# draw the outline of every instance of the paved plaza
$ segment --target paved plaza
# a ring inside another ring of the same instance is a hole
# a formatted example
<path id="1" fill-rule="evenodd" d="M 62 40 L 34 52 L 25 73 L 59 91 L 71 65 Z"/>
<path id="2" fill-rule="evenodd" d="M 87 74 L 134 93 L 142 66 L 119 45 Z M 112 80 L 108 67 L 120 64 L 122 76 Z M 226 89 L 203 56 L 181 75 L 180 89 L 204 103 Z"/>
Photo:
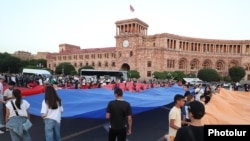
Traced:
<path id="1" fill-rule="evenodd" d="M 167 132 L 168 128 L 168 116 L 169 108 L 161 107 L 156 109 L 135 115 L 133 117 L 133 126 L 132 135 L 128 136 L 128 141 L 156 141 L 160 138 Z M 105 119 L 85 119 L 81 118 L 77 119 L 68 118 L 66 119 L 62 119 L 61 129 L 62 141 L 107 141 L 107 129 L 106 129 L 108 121 Z M 43 121 L 40 117 L 32 116 L 33 126 L 30 131 L 31 136 L 33 141 L 45 141 L 44 126 Z M 0 135 L 1 141 L 11 141 L 9 133 L 4 134 Z"/>

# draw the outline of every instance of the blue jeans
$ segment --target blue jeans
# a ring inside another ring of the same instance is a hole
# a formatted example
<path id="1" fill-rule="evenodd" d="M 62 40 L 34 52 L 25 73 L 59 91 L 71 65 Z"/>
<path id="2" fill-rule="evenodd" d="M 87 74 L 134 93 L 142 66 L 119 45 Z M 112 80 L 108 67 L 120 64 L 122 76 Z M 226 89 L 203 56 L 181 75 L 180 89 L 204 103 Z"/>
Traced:
<path id="1" fill-rule="evenodd" d="M 60 130 L 60 122 L 59 124 L 56 120 L 50 119 L 44 119 L 45 127 L 45 131 L 46 141 L 61 141 Z"/>
<path id="2" fill-rule="evenodd" d="M 24 130 L 23 132 L 23 136 L 20 136 L 11 129 L 9 130 L 11 137 L 12 141 L 31 141 L 31 138 L 29 132 Z"/>
<path id="3" fill-rule="evenodd" d="M 0 102 L 0 124 L 4 125 L 4 119 L 3 110 L 3 106 L 4 106 L 2 102 Z"/>

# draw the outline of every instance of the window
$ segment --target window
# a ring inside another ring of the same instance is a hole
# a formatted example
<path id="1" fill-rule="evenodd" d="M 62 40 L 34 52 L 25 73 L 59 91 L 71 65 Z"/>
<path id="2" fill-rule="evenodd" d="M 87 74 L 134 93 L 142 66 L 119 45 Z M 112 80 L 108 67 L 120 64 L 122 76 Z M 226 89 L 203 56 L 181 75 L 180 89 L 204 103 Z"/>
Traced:
<path id="1" fill-rule="evenodd" d="M 216 69 L 220 71 L 220 70 L 224 70 L 224 63 L 220 61 L 216 63 Z"/>
<path id="2" fill-rule="evenodd" d="M 76 61 L 77 59 L 77 55 L 74 55 L 73 57 Z"/>
<path id="3" fill-rule="evenodd" d="M 89 59 L 89 55 L 85 55 L 85 59 Z"/>
<path id="4" fill-rule="evenodd" d="M 112 62 L 112 67 L 115 67 L 115 62 Z"/>
<path id="5" fill-rule="evenodd" d="M 74 63 L 74 66 L 77 67 L 77 63 Z"/>
<path id="6" fill-rule="evenodd" d="M 191 70 L 199 70 L 199 61 L 196 59 L 195 59 L 191 61 Z"/>
<path id="7" fill-rule="evenodd" d="M 245 69 L 246 71 L 250 71 L 250 63 L 248 63 L 247 65 L 246 63 Z"/>
<path id="8" fill-rule="evenodd" d="M 108 62 L 105 62 L 105 67 L 108 67 Z"/>
<path id="9" fill-rule="evenodd" d="M 147 77 L 151 77 L 151 71 L 147 71 Z"/>
<path id="10" fill-rule="evenodd" d="M 152 65 L 151 61 L 148 61 L 147 64 L 148 67 L 151 67 Z"/>
<path id="11" fill-rule="evenodd" d="M 174 68 L 175 66 L 175 60 L 171 59 L 167 59 L 167 68 Z"/>
<path id="12" fill-rule="evenodd" d="M 68 56 L 68 59 L 71 60 L 73 58 L 70 56 Z"/>
<path id="13" fill-rule="evenodd" d="M 93 61 L 92 64 L 93 68 L 95 65 L 95 63 Z"/>
<path id="14" fill-rule="evenodd" d="M 82 63 L 81 61 L 79 66 L 82 67 Z"/>
<path id="15" fill-rule="evenodd" d="M 130 52 L 130 57 L 134 56 L 133 55 L 133 52 L 131 50 Z"/>
<path id="16" fill-rule="evenodd" d="M 54 67 L 56 67 L 56 64 L 54 64 Z"/>
<path id="17" fill-rule="evenodd" d="M 86 66 L 89 66 L 89 64 L 90 63 L 86 62 Z"/>
<path id="18" fill-rule="evenodd" d="M 186 60 L 180 60 L 179 65 L 179 69 L 183 69 L 181 70 L 186 69 Z"/>
<path id="19" fill-rule="evenodd" d="M 79 55 L 79 59 L 83 59 L 83 55 Z"/>
<path id="20" fill-rule="evenodd" d="M 99 61 L 98 66 L 101 67 L 101 62 L 100 63 Z"/>

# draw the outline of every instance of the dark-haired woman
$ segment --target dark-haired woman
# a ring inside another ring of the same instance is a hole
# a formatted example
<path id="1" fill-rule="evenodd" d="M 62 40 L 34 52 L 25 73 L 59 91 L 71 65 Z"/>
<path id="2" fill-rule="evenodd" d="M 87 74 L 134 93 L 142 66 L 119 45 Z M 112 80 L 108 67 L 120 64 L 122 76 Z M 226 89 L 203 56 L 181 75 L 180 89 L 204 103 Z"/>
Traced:
<path id="1" fill-rule="evenodd" d="M 23 129 L 23 122 L 24 124 L 28 117 L 29 119 L 29 114 L 28 110 L 30 106 L 30 105 L 26 100 L 22 99 L 21 92 L 19 89 L 14 89 L 13 92 L 14 99 L 7 102 L 6 105 L 6 128 L 8 128 L 9 129 L 12 141 L 31 141 L 30 135 L 28 131 Z M 14 110 L 15 108 L 16 110 L 16 111 Z"/>
<path id="2" fill-rule="evenodd" d="M 45 131 L 46 141 L 61 141 L 60 130 L 61 113 L 63 112 L 63 107 L 61 101 L 61 100 L 57 94 L 53 86 L 47 86 L 46 90 L 45 91 L 45 98 L 42 103 L 41 113 L 44 120 L 45 126 Z"/>

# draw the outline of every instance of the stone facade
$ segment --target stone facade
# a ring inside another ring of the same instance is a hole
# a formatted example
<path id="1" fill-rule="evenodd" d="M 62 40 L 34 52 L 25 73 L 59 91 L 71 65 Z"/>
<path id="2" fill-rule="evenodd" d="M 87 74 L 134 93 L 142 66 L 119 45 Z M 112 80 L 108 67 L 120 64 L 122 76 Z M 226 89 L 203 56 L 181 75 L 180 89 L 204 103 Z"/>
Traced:
<path id="1" fill-rule="evenodd" d="M 47 66 L 51 69 L 55 69 L 57 65 L 63 62 L 69 62 L 78 69 L 83 66 L 88 65 L 92 66 L 96 69 L 105 70 L 136 70 L 140 72 L 141 78 L 146 79 L 152 79 L 152 73 L 156 71 L 173 71 L 177 70 L 184 71 L 186 74 L 191 73 L 197 74 L 198 70 L 202 68 L 215 68 L 222 76 L 226 76 L 228 73 L 228 68 L 235 66 L 243 66 L 246 70 L 245 80 L 250 80 L 250 40 L 224 40 L 204 39 L 187 37 L 170 34 L 167 33 L 151 35 L 147 35 L 148 25 L 144 22 L 136 18 L 116 22 L 116 47 L 89 49 L 82 49 L 78 46 L 66 44 L 59 44 L 59 53 L 50 53 L 47 57 Z"/>

